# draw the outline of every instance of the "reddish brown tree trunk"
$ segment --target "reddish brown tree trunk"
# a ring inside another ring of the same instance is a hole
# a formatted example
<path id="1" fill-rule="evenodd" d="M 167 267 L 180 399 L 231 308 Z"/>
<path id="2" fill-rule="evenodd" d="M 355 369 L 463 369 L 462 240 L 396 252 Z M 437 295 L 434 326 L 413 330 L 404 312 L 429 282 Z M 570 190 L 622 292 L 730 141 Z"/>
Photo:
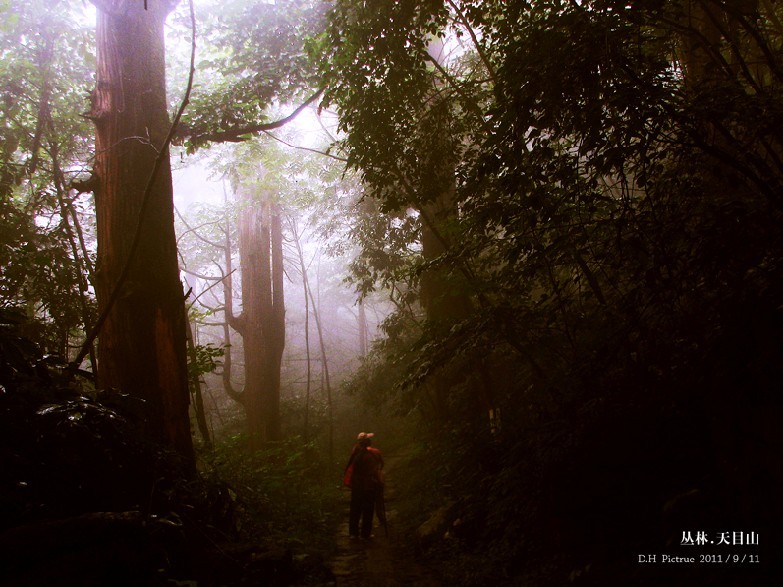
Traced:
<path id="1" fill-rule="evenodd" d="M 145 401 L 145 430 L 152 439 L 172 445 L 192 464 L 193 453 L 189 422 L 184 298 L 179 276 L 175 239 L 171 175 L 167 152 L 145 203 L 145 187 L 169 128 L 165 84 L 163 25 L 176 0 L 93 0 L 98 9 L 97 38 L 98 52 L 97 85 L 92 97 L 92 116 L 96 126 L 95 192 L 98 236 L 98 261 L 96 271 L 96 291 L 100 308 L 104 309 L 130 255 L 135 235 L 139 231 L 138 247 L 131 258 L 126 281 L 99 335 L 99 360 L 103 387 L 117 388 Z"/>
<path id="2" fill-rule="evenodd" d="M 282 228 L 279 207 L 268 192 L 256 193 L 244 187 L 240 187 L 242 205 L 239 222 L 239 245 L 242 273 L 242 313 L 239 319 L 228 319 L 232 323 L 238 323 L 243 338 L 245 358 L 245 387 L 241 397 L 246 412 L 251 451 L 259 448 L 267 441 L 281 440 L 282 436 L 280 413 L 280 368 L 285 338 L 283 278 Z"/>

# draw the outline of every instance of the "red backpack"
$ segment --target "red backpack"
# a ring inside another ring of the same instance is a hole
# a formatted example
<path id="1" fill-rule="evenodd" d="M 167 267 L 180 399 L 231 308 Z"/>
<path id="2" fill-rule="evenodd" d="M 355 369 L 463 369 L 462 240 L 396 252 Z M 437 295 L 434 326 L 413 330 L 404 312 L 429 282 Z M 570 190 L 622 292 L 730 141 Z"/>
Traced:
<path id="1" fill-rule="evenodd" d="M 349 459 L 349 461 L 344 473 L 343 480 L 343 485 L 347 487 L 352 487 L 352 478 L 354 470 L 355 457 L 363 448 L 358 446 L 354 448 L 354 449 Z M 373 447 L 366 447 L 366 450 L 375 454 L 380 455 L 380 451 Z M 380 480 L 382 484 L 382 478 L 378 480 Z"/>

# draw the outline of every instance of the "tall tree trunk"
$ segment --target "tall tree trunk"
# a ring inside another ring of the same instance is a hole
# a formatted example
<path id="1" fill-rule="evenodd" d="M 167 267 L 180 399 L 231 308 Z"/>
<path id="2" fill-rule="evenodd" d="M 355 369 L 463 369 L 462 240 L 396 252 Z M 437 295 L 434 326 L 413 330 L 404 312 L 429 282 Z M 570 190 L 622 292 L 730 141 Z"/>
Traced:
<path id="1" fill-rule="evenodd" d="M 242 395 L 247 418 L 251 450 L 259 449 L 266 441 L 273 441 L 282 439 L 280 411 L 280 368 L 285 339 L 285 315 L 283 283 L 282 227 L 278 203 L 273 202 L 273 195 L 266 190 L 258 194 L 241 185 L 239 189 L 242 206 L 239 222 L 239 245 L 242 273 L 242 296 L 243 308 L 241 319 L 245 358 L 245 387 Z"/>
<path id="2" fill-rule="evenodd" d="M 96 127 L 95 191 L 98 240 L 96 291 L 100 309 L 105 308 L 125 265 L 129 263 L 127 280 L 101 329 L 99 339 L 99 359 L 103 386 L 117 388 L 146 401 L 145 428 L 149 438 L 172 445 L 191 465 L 194 461 L 188 411 L 189 404 L 185 330 L 186 318 L 176 250 L 171 172 L 167 152 L 145 202 L 145 187 L 169 128 L 165 83 L 164 21 L 177 0 L 92 0 L 98 9 L 97 36 L 97 85 L 93 93 L 91 115 Z M 129 258 L 138 231 L 138 245 L 133 258 Z"/>
<path id="3" fill-rule="evenodd" d="M 421 125 L 422 131 L 434 139 L 426 142 L 430 150 L 421 154 L 421 165 L 418 189 L 424 203 L 417 206 L 422 220 L 421 241 L 422 256 L 426 262 L 432 262 L 448 252 L 452 246 L 454 229 L 458 223 L 458 213 L 456 199 L 456 176 L 455 163 L 451 156 L 455 149 L 456 138 L 450 134 L 451 104 L 438 98 L 429 103 Z M 465 275 L 446 266 L 431 266 L 422 272 L 420 284 L 420 300 L 429 325 L 444 336 L 456 323 L 470 315 L 474 303 L 469 296 Z M 433 416 L 443 423 L 449 420 L 449 403 L 453 387 L 464 380 L 464 364 L 460 370 L 449 369 L 435 374 L 429 379 L 429 387 L 432 391 Z M 490 391 L 481 383 L 472 378 L 467 383 L 478 403 L 485 410 L 491 409 Z M 428 47 L 428 52 L 431 59 L 443 67 L 444 48 L 442 40 L 433 38 Z M 436 80 L 436 86 L 442 82 Z"/>
<path id="4" fill-rule="evenodd" d="M 241 316 L 234 315 L 233 272 L 232 248 L 228 215 L 226 215 L 224 254 L 225 276 L 223 282 L 225 320 L 223 324 L 225 353 L 222 377 L 223 388 L 229 397 L 244 407 L 244 396 L 242 392 L 235 389 L 232 380 L 232 369 L 233 363 L 232 359 L 231 328 L 243 337 L 244 331 L 244 322 Z"/>
<path id="5" fill-rule="evenodd" d="M 369 342 L 367 322 L 365 307 L 363 300 L 360 299 L 358 303 L 358 313 L 357 320 L 359 332 L 359 347 L 360 357 L 364 358 L 367 354 L 369 349 Z"/>

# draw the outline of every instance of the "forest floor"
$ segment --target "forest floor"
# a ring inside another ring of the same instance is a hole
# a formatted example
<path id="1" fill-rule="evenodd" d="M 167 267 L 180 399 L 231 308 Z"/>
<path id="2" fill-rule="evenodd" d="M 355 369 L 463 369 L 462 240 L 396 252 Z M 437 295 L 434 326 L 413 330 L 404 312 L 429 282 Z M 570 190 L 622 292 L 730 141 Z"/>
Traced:
<path id="1" fill-rule="evenodd" d="M 395 483 L 395 470 L 404 458 L 404 454 L 385 454 L 386 487 L 385 494 L 388 535 L 375 519 L 374 538 L 366 541 L 350 538 L 348 531 L 348 515 L 350 503 L 350 492 L 346 489 L 344 493 L 344 520 L 335 538 L 336 550 L 329 564 L 330 568 L 336 579 L 336 587 L 441 587 L 442 583 L 437 580 L 430 571 L 415 560 L 414 549 L 409 537 L 401 529 L 399 523 L 400 513 L 396 506 L 400 498 Z"/>

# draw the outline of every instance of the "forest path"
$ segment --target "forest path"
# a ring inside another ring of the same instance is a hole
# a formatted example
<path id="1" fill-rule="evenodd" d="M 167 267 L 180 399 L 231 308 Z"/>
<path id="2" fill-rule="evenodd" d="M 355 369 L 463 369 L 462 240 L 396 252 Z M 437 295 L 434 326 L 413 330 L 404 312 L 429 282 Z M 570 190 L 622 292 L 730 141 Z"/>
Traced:
<path id="1" fill-rule="evenodd" d="M 386 477 L 385 495 L 388 525 L 388 537 L 380 526 L 376 516 L 374 526 L 374 537 L 367 542 L 350 538 L 348 531 L 348 515 L 350 504 L 350 492 L 346 489 L 343 493 L 345 515 L 339 531 L 335 538 L 337 549 L 329 565 L 336 579 L 336 587 L 442 587 L 441 583 L 433 577 L 429 571 L 414 560 L 411 547 L 395 523 L 399 516 L 395 504 L 397 500 L 397 492 L 394 481 L 396 465 L 405 458 L 405 454 L 384 454 Z"/>

